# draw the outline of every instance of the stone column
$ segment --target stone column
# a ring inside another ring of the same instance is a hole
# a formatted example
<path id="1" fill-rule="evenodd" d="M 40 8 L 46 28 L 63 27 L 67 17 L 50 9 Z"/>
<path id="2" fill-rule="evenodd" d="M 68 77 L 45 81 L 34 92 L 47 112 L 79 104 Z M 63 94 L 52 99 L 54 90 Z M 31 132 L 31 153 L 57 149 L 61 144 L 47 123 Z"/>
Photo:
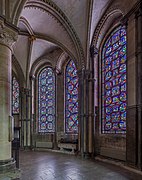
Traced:
<path id="1" fill-rule="evenodd" d="M 20 140 L 20 144 L 21 148 L 24 148 L 24 126 L 25 112 L 26 103 L 25 102 L 25 94 L 24 96 L 25 92 L 24 94 L 24 89 L 22 86 L 21 93 L 21 131 Z"/>
<path id="2" fill-rule="evenodd" d="M 94 70 L 98 68 L 94 66 L 96 65 L 95 62 L 95 58 L 97 54 L 98 56 L 98 49 L 93 46 L 95 45 L 91 46 L 90 51 L 90 75 L 88 81 L 88 90 L 89 88 L 88 93 L 89 91 L 88 100 L 89 98 L 88 107 L 88 111 L 89 109 L 88 116 L 89 114 L 88 121 L 89 119 L 88 124 L 88 130 L 89 128 L 88 133 L 89 131 L 88 140 L 88 151 L 89 155 L 93 156 L 94 152 L 94 138 L 95 128 L 94 130 L 95 126 L 95 104 L 96 106 L 95 102 L 96 98 L 95 96 L 96 92 L 95 92 L 97 88 L 96 87 L 97 83 L 95 86 L 95 74 L 98 72 L 94 72 L 96 71 Z"/>
<path id="3" fill-rule="evenodd" d="M 34 75 L 30 77 L 30 90 L 31 88 L 30 95 L 30 131 L 31 131 L 30 135 L 31 149 L 34 147 L 33 141 L 34 129 L 34 119 L 35 121 L 34 117 L 34 113 L 35 111 L 34 106 L 35 102 L 34 101 L 35 97 L 34 99 L 34 94 L 35 80 L 35 76 Z"/>
<path id="4" fill-rule="evenodd" d="M 10 136 L 11 112 L 11 61 L 12 53 L 11 48 L 14 41 L 16 41 L 17 35 L 16 29 L 5 23 L 3 19 L 0 19 L 0 171 L 10 170 L 10 168 L 13 168 L 14 163 L 11 157 L 11 142 L 12 140 Z"/>
<path id="5" fill-rule="evenodd" d="M 130 17 L 126 17 L 128 18 L 127 37 L 128 46 L 127 47 L 127 105 L 128 103 L 127 110 L 127 123 L 126 144 L 126 160 L 128 164 L 135 166 L 142 170 L 142 3 L 139 1 L 137 5 L 137 9 L 136 10 L 135 8 Z"/>
<path id="6" fill-rule="evenodd" d="M 136 130 L 137 113 L 136 100 L 136 63 L 137 65 L 136 59 L 136 55 L 135 57 L 136 51 L 136 38 L 135 34 L 136 34 L 135 20 L 135 16 L 134 14 L 130 17 L 129 18 L 127 28 L 127 44 L 128 42 L 127 51 L 127 117 L 126 124 L 127 122 L 126 137 L 126 159 L 127 163 L 132 165 L 134 166 L 136 165 L 137 157 L 136 159 L 137 154 L 136 141 Z"/>
<path id="7" fill-rule="evenodd" d="M 55 103 L 56 107 L 55 110 L 56 108 L 55 121 L 55 131 L 53 135 L 53 149 L 55 150 L 59 149 L 58 146 L 58 141 L 57 143 L 58 139 L 57 134 L 58 130 L 57 115 L 57 106 L 58 108 L 57 101 L 57 96 L 56 96 Z M 57 95 L 58 93 L 57 94 L 58 88 L 58 81 L 57 83 L 58 79 L 58 75 L 61 74 L 59 72 L 55 72 L 55 82 L 56 80 L 55 84 L 56 88 L 55 86 L 56 93 L 55 94 Z"/>
<path id="8" fill-rule="evenodd" d="M 30 103 L 31 97 L 30 96 L 31 92 L 30 89 L 26 88 L 25 90 L 26 100 L 26 126 L 25 124 L 26 128 L 25 126 L 26 130 L 25 128 L 26 132 L 26 148 L 29 148 L 31 145 L 31 141 L 30 143 L 31 137 L 30 138 L 31 133 L 31 128 L 29 127 L 31 127 L 30 112 L 30 108 L 31 106 L 30 105 L 31 101 Z"/>
<path id="9" fill-rule="evenodd" d="M 85 144 L 86 140 L 85 139 L 85 132 L 84 117 L 84 84 L 85 70 L 83 69 L 80 71 L 78 71 L 79 81 L 79 150 L 82 156 L 83 157 L 84 157 L 86 145 Z"/>
<path id="10" fill-rule="evenodd" d="M 26 149 L 27 147 L 28 149 L 31 145 L 31 124 L 30 115 L 30 111 L 31 105 L 30 107 L 31 94 L 30 89 L 26 88 L 23 88 L 22 93 L 22 106 L 23 104 L 22 112 L 21 127 L 21 146 Z"/>
<path id="11" fill-rule="evenodd" d="M 62 137 L 63 139 L 64 133 L 64 122 L 65 124 L 64 117 L 64 74 L 60 72 L 59 72 L 57 76 L 56 74 L 56 96 L 57 94 L 56 99 L 56 137 L 57 147 L 58 145 L 58 139 L 59 141 Z"/>
<path id="12" fill-rule="evenodd" d="M 138 153 L 137 151 L 138 168 L 142 170 L 142 1 L 140 5 L 140 6 L 137 12 L 136 13 L 136 25 L 137 33 L 136 40 L 136 44 L 137 52 L 136 50 L 137 66 L 137 90 L 136 94 L 137 106 L 138 111 L 136 112 L 138 113 L 137 122 L 138 123 L 137 126 L 137 143 Z"/>
<path id="13" fill-rule="evenodd" d="M 89 156 L 89 148 L 90 138 L 89 134 L 90 136 L 90 131 L 88 130 L 90 130 L 89 126 L 90 128 L 89 115 L 89 107 L 90 99 L 90 95 L 89 91 L 90 91 L 89 85 L 90 85 L 89 81 L 90 75 L 90 70 L 86 70 L 85 73 L 85 81 L 84 86 L 85 84 L 85 90 L 84 94 L 85 100 L 84 99 L 85 103 L 85 120 L 84 124 L 85 128 L 84 130 L 85 130 L 84 134 L 85 138 L 85 142 L 84 142 L 85 144 L 84 155 L 87 159 Z"/>

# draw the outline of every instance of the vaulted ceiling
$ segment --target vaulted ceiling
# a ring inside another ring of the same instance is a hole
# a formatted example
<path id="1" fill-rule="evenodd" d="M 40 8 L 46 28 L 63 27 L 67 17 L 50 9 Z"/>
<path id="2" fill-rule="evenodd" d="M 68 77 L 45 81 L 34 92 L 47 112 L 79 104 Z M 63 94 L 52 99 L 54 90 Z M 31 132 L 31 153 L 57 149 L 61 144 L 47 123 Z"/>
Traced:
<path id="1" fill-rule="evenodd" d="M 106 9 L 110 0 L 10 0 L 10 15 L 9 20 L 14 24 L 19 27 L 20 31 L 18 39 L 13 48 L 13 52 L 21 67 L 23 71 L 25 78 L 28 77 L 28 73 L 29 73 L 34 62 L 41 58 L 46 56 L 48 59 L 48 54 L 52 52 L 60 49 L 60 53 L 66 52 L 72 58 L 77 60 L 79 66 L 86 64 L 88 50 L 92 39 L 93 33 L 102 15 Z"/>

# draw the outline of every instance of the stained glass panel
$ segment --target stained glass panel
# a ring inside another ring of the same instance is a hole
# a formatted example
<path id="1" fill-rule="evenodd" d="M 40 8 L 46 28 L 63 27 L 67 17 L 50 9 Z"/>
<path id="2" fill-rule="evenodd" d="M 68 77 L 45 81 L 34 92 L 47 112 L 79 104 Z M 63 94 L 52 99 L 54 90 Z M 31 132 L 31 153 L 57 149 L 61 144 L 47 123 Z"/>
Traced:
<path id="1" fill-rule="evenodd" d="M 126 40 L 126 30 L 124 26 L 122 28 L 121 26 L 119 27 L 113 31 L 105 43 L 103 48 L 102 59 L 102 132 L 105 133 L 125 133 L 126 131 L 126 97 L 127 99 L 126 92 Z"/>
<path id="2" fill-rule="evenodd" d="M 73 60 L 70 60 L 68 64 L 67 65 L 65 75 L 65 129 L 66 133 L 78 133 L 78 78 L 76 66 Z"/>
<path id="3" fill-rule="evenodd" d="M 52 69 L 48 67 L 46 68 L 44 68 L 40 73 L 38 79 L 38 89 L 39 107 L 39 117 L 38 115 L 39 121 L 38 119 L 39 127 L 39 132 L 55 132 L 55 76 Z"/>
<path id="4" fill-rule="evenodd" d="M 12 80 L 12 113 L 14 114 L 18 114 L 19 112 L 19 84 L 15 77 L 13 77 Z"/>

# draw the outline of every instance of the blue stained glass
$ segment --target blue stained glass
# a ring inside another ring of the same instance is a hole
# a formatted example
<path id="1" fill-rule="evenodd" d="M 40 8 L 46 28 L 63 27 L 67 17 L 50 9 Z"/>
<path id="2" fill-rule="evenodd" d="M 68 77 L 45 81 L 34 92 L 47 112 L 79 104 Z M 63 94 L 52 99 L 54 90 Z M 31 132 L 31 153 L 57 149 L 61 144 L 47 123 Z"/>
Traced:
<path id="1" fill-rule="evenodd" d="M 113 59 L 119 58 L 118 57 L 119 52 L 117 51 L 112 55 Z"/>
<path id="2" fill-rule="evenodd" d="M 117 87 L 112 88 L 112 96 L 114 96 L 120 94 L 120 90 L 119 92 L 120 87 L 119 86 L 115 86 Z"/>
<path id="3" fill-rule="evenodd" d="M 119 65 L 119 59 L 117 59 L 113 61 L 112 64 L 112 69 L 116 69 Z"/>
<path id="4" fill-rule="evenodd" d="M 111 78 L 112 74 L 112 72 L 110 70 L 106 75 L 106 80 L 109 80 Z"/>
<path id="5" fill-rule="evenodd" d="M 119 46 L 118 42 L 113 45 L 113 50 L 116 50 Z"/>
<path id="6" fill-rule="evenodd" d="M 55 132 L 55 76 L 52 69 L 49 67 L 45 67 L 40 73 L 38 77 L 38 94 L 39 102 L 38 106 L 39 110 L 38 119 L 38 132 L 43 132 L 47 133 L 51 132 Z"/>
<path id="7" fill-rule="evenodd" d="M 19 84 L 15 77 L 13 77 L 12 82 L 12 113 L 14 114 L 18 114 L 19 112 Z"/>
<path id="8" fill-rule="evenodd" d="M 104 45 L 102 53 L 102 132 L 105 133 L 125 133 L 126 131 L 126 101 L 127 97 L 126 86 L 126 73 L 127 69 L 126 64 L 126 31 L 125 26 L 120 26 L 117 28 L 112 32 Z"/>
<path id="9" fill-rule="evenodd" d="M 75 64 L 73 60 L 70 60 L 68 64 L 67 65 L 65 75 L 65 129 L 66 133 L 78 133 L 78 79 L 77 70 Z"/>
<path id="10" fill-rule="evenodd" d="M 117 32 L 113 34 L 112 39 L 112 44 L 113 44 L 119 40 L 120 36 L 119 32 Z"/>
<path id="11" fill-rule="evenodd" d="M 107 82 L 105 86 L 106 89 L 111 89 L 112 85 L 112 83 L 111 82 Z"/>
<path id="12" fill-rule="evenodd" d="M 106 100 L 106 105 L 107 105 L 111 104 L 112 100 L 111 97 L 107 97 Z"/>
<path id="13" fill-rule="evenodd" d="M 107 65 L 111 63 L 112 59 L 112 57 L 107 57 L 105 60 L 105 64 Z"/>

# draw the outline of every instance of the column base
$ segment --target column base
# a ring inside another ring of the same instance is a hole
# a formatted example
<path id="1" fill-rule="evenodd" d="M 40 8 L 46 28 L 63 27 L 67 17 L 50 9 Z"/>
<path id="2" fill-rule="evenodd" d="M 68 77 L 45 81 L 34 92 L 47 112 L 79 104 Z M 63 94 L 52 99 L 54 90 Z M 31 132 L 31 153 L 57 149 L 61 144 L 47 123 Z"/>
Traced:
<path id="1" fill-rule="evenodd" d="M 1 178 L 4 179 L 15 179 L 20 178 L 21 174 L 20 170 L 18 169 L 16 169 L 16 163 L 14 159 L 12 158 L 8 160 L 0 160 L 0 180 Z"/>
<path id="2" fill-rule="evenodd" d="M 16 163 L 14 159 L 12 157 L 11 159 L 5 160 L 0 160 L 0 174 L 13 171 L 16 169 L 15 163 Z"/>
<path id="3" fill-rule="evenodd" d="M 54 143 L 53 146 L 53 150 L 59 150 L 60 149 L 57 144 L 58 143 Z"/>
<path id="4" fill-rule="evenodd" d="M 84 152 L 83 154 L 83 158 L 85 159 L 89 159 L 93 156 L 91 155 L 93 154 L 89 153 Z"/>

